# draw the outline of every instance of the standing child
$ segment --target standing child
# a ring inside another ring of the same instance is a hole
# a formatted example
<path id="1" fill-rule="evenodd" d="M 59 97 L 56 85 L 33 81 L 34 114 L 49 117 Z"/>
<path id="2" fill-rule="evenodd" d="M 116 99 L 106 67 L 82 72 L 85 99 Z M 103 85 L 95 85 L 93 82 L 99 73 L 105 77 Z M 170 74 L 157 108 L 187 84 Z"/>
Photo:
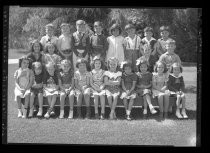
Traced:
<path id="1" fill-rule="evenodd" d="M 104 119 L 105 113 L 105 93 L 104 86 L 105 88 L 104 81 L 104 72 L 106 72 L 102 69 L 103 67 L 103 63 L 101 58 L 99 57 L 101 56 L 96 56 L 93 58 L 92 67 L 92 71 L 90 72 L 91 76 L 90 79 L 91 91 L 93 93 L 94 99 L 95 114 L 95 118 L 97 119 L 99 118 L 98 107 L 98 101 L 100 96 L 101 110 L 101 114 L 100 118 L 103 119 Z"/>
<path id="2" fill-rule="evenodd" d="M 176 101 L 176 107 L 177 105 L 176 114 L 177 118 L 188 118 L 188 117 L 186 113 L 185 107 L 186 99 L 184 92 L 185 90 L 185 86 L 183 76 L 179 75 L 182 73 L 182 67 L 180 63 L 174 63 L 171 67 L 171 69 L 167 84 L 168 86 L 169 92 L 170 90 L 170 95 L 175 96 L 176 96 L 177 100 Z M 180 107 L 182 104 L 182 110 L 180 115 Z M 172 112 L 172 105 L 169 109 L 170 112 Z"/>
<path id="3" fill-rule="evenodd" d="M 66 23 L 62 23 L 60 27 L 61 29 L 61 33 L 63 33 L 59 36 L 57 44 L 58 49 L 59 53 L 59 55 L 60 55 L 62 59 L 67 59 L 71 61 L 72 63 L 72 35 L 70 33 L 70 25 Z"/>
<path id="4" fill-rule="evenodd" d="M 140 46 L 141 38 L 135 34 L 136 32 L 136 30 L 134 26 L 135 25 L 129 24 L 125 26 L 125 30 L 128 34 L 128 35 L 125 39 L 125 60 L 127 60 L 131 61 L 132 65 L 132 66 L 134 69 L 134 71 L 138 71 L 136 69 L 136 61 L 140 56 L 141 55 L 140 50 Z"/>
<path id="5" fill-rule="evenodd" d="M 64 118 L 64 105 L 66 96 L 70 97 L 69 98 L 69 106 L 70 104 L 69 116 L 68 118 L 72 119 L 73 117 L 73 113 L 74 95 L 74 89 L 73 91 L 74 86 L 74 82 L 73 71 L 71 66 L 71 62 L 68 60 L 66 59 L 61 61 L 61 67 L 62 71 L 60 73 L 59 85 L 60 87 L 60 114 L 59 118 Z"/>
<path id="6" fill-rule="evenodd" d="M 151 50 L 152 50 L 150 45 L 148 44 L 144 44 L 142 48 L 143 48 L 143 54 L 138 60 L 142 61 L 140 60 L 146 60 L 148 64 L 148 71 L 152 73 L 154 69 L 154 66 L 157 60 L 159 60 L 156 58 L 158 57 L 151 54 Z"/>
<path id="7" fill-rule="evenodd" d="M 153 28 L 149 27 L 146 27 L 144 30 L 144 36 L 146 36 L 142 39 L 141 43 L 143 47 L 144 44 L 149 44 L 151 47 L 151 55 L 156 56 L 157 56 L 156 51 L 156 47 L 155 47 L 157 42 L 155 38 L 151 37 L 153 36 Z M 143 56 L 143 50 L 141 47 L 141 53 Z"/>
<path id="8" fill-rule="evenodd" d="M 166 43 L 166 48 L 167 52 L 161 55 L 159 59 L 159 61 L 165 63 L 167 67 L 168 70 L 167 75 L 169 75 L 169 70 L 172 64 L 175 63 L 180 63 L 181 65 L 181 61 L 179 56 L 175 53 L 174 54 L 175 47 L 176 49 L 176 44 L 174 43 L 177 43 L 173 40 L 168 40 Z"/>
<path id="9" fill-rule="evenodd" d="M 109 116 L 111 120 L 112 119 L 116 118 L 115 108 L 116 108 L 118 97 L 120 94 L 120 84 L 121 80 L 122 72 L 118 71 L 119 63 L 118 59 L 116 57 L 113 57 L 109 58 L 107 63 L 108 65 L 108 71 L 105 71 L 105 77 L 104 79 L 106 87 L 105 88 L 108 101 L 111 111 Z M 112 99 L 113 97 L 113 101 Z"/>
<path id="10" fill-rule="evenodd" d="M 26 57 L 21 57 L 23 58 L 19 59 L 19 69 L 15 71 L 14 75 L 15 81 L 15 91 L 14 89 L 15 97 L 15 101 L 17 101 L 18 107 L 18 118 L 23 117 L 21 118 L 26 118 L 27 111 L 29 102 L 30 94 L 30 89 L 32 85 L 33 75 L 33 71 L 28 68 L 29 66 L 29 59 Z M 21 106 L 22 108 L 21 102 L 21 98 L 25 98 L 25 101 L 23 115 L 22 114 Z"/>
<path id="11" fill-rule="evenodd" d="M 40 117 L 42 116 L 43 110 L 43 77 L 42 64 L 39 62 L 34 62 L 32 65 L 32 69 L 34 73 L 33 83 L 31 88 L 30 103 L 30 108 L 29 117 L 33 117 L 34 100 L 35 96 L 38 96 L 39 108 L 39 110 L 37 116 Z"/>
<path id="12" fill-rule="evenodd" d="M 131 118 L 130 116 L 134 101 L 135 97 L 136 99 L 136 94 L 135 89 L 137 80 L 137 76 L 133 71 L 132 63 L 129 61 L 124 61 L 126 62 L 122 62 L 122 67 L 123 71 L 122 78 L 122 87 L 123 91 L 120 98 L 124 100 L 123 101 L 125 108 L 126 114 L 126 118 L 127 120 L 131 120 Z M 129 99 L 129 104 L 128 102 Z"/>
<path id="13" fill-rule="evenodd" d="M 50 62 L 54 64 L 56 69 L 56 71 L 58 71 L 61 60 L 61 57 L 58 55 L 56 53 L 57 48 L 55 44 L 51 43 L 47 43 L 45 49 L 46 47 L 46 54 L 44 54 L 43 59 L 43 65 L 46 65 Z"/>
<path id="14" fill-rule="evenodd" d="M 161 62 L 157 62 L 154 68 L 154 71 L 152 81 L 152 87 L 153 97 L 159 96 L 158 97 L 158 101 L 160 112 L 159 116 L 159 120 L 163 120 L 163 117 L 166 118 L 168 117 L 169 97 L 169 93 L 167 91 L 167 83 L 168 77 L 166 73 L 167 73 L 167 69 L 165 64 Z"/>
<path id="15" fill-rule="evenodd" d="M 76 70 L 76 65 L 77 59 L 82 58 L 86 59 L 86 62 L 87 60 L 89 64 L 90 45 L 90 38 L 88 34 L 86 33 L 85 32 L 85 23 L 86 25 L 85 21 L 81 20 L 77 20 L 79 21 L 76 21 L 76 27 L 77 31 L 73 33 L 72 40 L 73 59 L 74 71 Z"/>
<path id="16" fill-rule="evenodd" d="M 169 38 L 170 31 L 169 26 L 161 26 L 160 28 L 160 32 L 161 38 L 159 39 L 158 40 L 156 45 L 158 54 L 160 54 L 157 56 L 160 56 L 166 52 L 167 52 L 166 45 L 168 40 L 170 40 L 170 41 L 174 39 Z"/>
<path id="17" fill-rule="evenodd" d="M 154 108 L 151 102 L 151 97 L 152 91 L 151 93 L 152 83 L 152 73 L 148 71 L 148 62 L 146 60 L 142 59 L 141 60 L 137 60 L 137 62 L 136 64 L 138 68 L 139 72 L 137 73 L 138 77 L 138 82 L 136 86 L 137 87 L 137 91 L 136 92 L 140 95 L 138 96 L 142 96 L 144 101 L 144 107 L 143 114 L 145 118 L 147 114 L 147 106 L 149 105 L 150 112 L 153 114 L 157 113 L 157 112 Z"/>
<path id="18" fill-rule="evenodd" d="M 90 74 L 87 70 L 87 61 L 83 58 L 81 58 L 77 60 L 76 67 L 78 69 L 74 74 L 75 88 L 75 92 L 77 99 L 77 108 L 78 118 L 82 118 L 81 109 L 83 97 L 84 95 L 84 98 L 86 106 L 86 118 L 88 118 L 89 119 L 91 115 L 90 106 L 90 87 L 89 89 L 90 83 Z"/>
<path id="19" fill-rule="evenodd" d="M 49 23 L 51 24 L 47 24 L 45 27 L 46 33 L 46 35 L 41 38 L 40 42 L 45 49 L 45 45 L 48 43 L 58 44 L 57 43 L 58 38 L 55 36 L 54 35 L 54 28 L 53 24 Z"/>
<path id="20" fill-rule="evenodd" d="M 110 36 L 107 38 L 108 44 L 109 45 L 106 57 L 106 62 L 107 62 L 109 58 L 114 57 L 118 59 L 118 60 L 120 64 L 123 60 L 124 62 L 124 50 L 123 46 L 124 42 L 124 38 L 125 37 L 121 36 L 122 31 L 119 25 L 117 24 L 113 24 L 110 29 L 111 36 Z"/>
<path id="21" fill-rule="evenodd" d="M 100 21 L 96 21 L 95 23 L 94 21 L 94 26 L 95 34 L 90 37 L 90 44 L 92 59 L 96 56 L 98 56 L 103 60 L 101 61 L 105 62 L 106 52 L 108 48 L 108 45 L 106 37 L 102 34 L 102 29 L 103 31 L 102 24 Z"/>
<path id="22" fill-rule="evenodd" d="M 44 116 L 45 118 L 49 118 L 51 114 L 52 115 L 56 114 L 55 113 L 54 110 L 54 106 L 56 102 L 57 98 L 59 85 L 58 84 L 58 76 L 56 72 L 55 74 L 55 65 L 51 62 L 46 65 L 46 70 L 47 70 L 44 77 L 44 81 L 43 86 L 44 90 L 44 94 L 43 96 L 47 97 L 49 106 L 49 108 L 47 112 Z"/>

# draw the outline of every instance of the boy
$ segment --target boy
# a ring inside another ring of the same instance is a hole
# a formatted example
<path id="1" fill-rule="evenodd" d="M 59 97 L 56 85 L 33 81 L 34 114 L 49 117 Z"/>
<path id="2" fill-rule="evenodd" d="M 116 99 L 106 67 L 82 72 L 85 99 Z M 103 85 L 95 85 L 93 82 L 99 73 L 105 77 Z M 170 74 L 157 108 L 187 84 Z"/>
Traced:
<path id="1" fill-rule="evenodd" d="M 144 36 L 146 36 L 142 39 L 141 43 L 143 47 L 145 44 L 149 44 L 150 45 L 152 50 L 151 51 L 151 55 L 155 55 L 156 53 L 155 45 L 157 41 L 156 40 L 156 39 L 152 37 L 153 35 L 153 28 L 149 27 L 146 27 L 144 30 Z M 143 48 L 141 48 L 141 51 L 140 49 L 142 56 L 143 54 Z"/>
<path id="2" fill-rule="evenodd" d="M 45 26 L 46 30 L 46 35 L 41 38 L 40 42 L 45 49 L 45 45 L 49 42 L 56 44 L 57 44 L 57 42 L 58 38 L 55 36 L 54 35 L 54 28 L 53 24 L 48 24 Z"/>
<path id="3" fill-rule="evenodd" d="M 102 27 L 102 23 L 100 21 L 96 21 L 94 24 L 94 28 L 95 34 L 90 37 L 90 41 L 91 55 L 91 59 L 92 57 L 91 62 L 92 60 L 95 56 L 99 56 L 102 61 L 105 62 L 106 52 L 108 48 L 108 44 L 106 38 L 102 33 L 103 28 Z"/>
<path id="4" fill-rule="evenodd" d="M 168 75 L 169 74 L 169 70 L 172 64 L 175 63 L 180 63 L 181 65 L 181 61 L 179 56 L 175 53 L 174 54 L 175 47 L 176 49 L 175 41 L 171 39 L 170 39 L 166 41 L 166 48 L 167 52 L 161 55 L 159 59 L 159 61 L 165 63 L 167 67 L 168 71 Z"/>
<path id="5" fill-rule="evenodd" d="M 174 40 L 170 38 L 169 37 L 170 32 L 168 31 L 170 31 L 168 26 L 161 26 L 160 29 L 160 33 L 161 37 L 162 38 L 158 39 L 157 44 L 156 48 L 157 46 L 157 51 L 159 54 L 159 56 L 163 54 L 167 51 L 166 48 L 166 41 L 169 40 Z"/>
<path id="6" fill-rule="evenodd" d="M 76 21 L 76 27 L 77 31 L 73 33 L 72 38 L 72 44 L 73 56 L 73 60 L 74 70 L 76 70 L 76 63 L 77 59 L 81 58 L 85 58 L 88 62 L 88 60 L 90 52 L 90 40 L 89 35 L 84 32 L 86 32 L 85 25 L 85 21 L 81 20 L 77 20 L 79 21 Z"/>
<path id="7" fill-rule="evenodd" d="M 62 33 L 59 37 L 58 39 L 57 46 L 59 52 L 59 56 L 60 55 L 62 59 L 67 59 L 71 61 L 72 63 L 72 37 L 70 33 L 70 25 L 66 23 L 62 23 L 60 27 L 61 29 L 61 33 Z"/>

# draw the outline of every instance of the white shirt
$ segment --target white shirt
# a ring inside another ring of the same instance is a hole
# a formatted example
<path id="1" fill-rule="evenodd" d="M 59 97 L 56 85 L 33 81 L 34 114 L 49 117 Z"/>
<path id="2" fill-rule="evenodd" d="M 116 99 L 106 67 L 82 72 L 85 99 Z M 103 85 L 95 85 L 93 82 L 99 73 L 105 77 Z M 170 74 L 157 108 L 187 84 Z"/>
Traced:
<path id="1" fill-rule="evenodd" d="M 45 46 L 49 39 L 50 39 L 50 42 L 56 45 L 57 45 L 57 40 L 59 39 L 55 36 L 52 36 L 51 38 L 47 35 L 46 35 L 42 37 L 40 41 L 40 42 L 43 46 L 44 48 Z"/>
<path id="2" fill-rule="evenodd" d="M 63 34 L 59 36 L 58 41 L 58 45 L 59 49 L 64 50 L 72 48 L 71 47 L 71 35 L 65 36 Z"/>
<path id="3" fill-rule="evenodd" d="M 129 36 L 125 38 L 125 42 L 126 44 L 125 43 L 126 49 L 136 49 L 138 50 L 140 47 L 141 38 L 139 36 L 135 35 L 133 39 L 129 37 Z M 129 42 L 129 46 L 128 44 Z"/>
<path id="4" fill-rule="evenodd" d="M 152 40 L 157 40 L 154 38 L 152 36 L 150 40 L 148 40 L 145 36 L 142 40 L 142 41 L 146 41 L 147 45 L 148 43 L 149 45 Z"/>

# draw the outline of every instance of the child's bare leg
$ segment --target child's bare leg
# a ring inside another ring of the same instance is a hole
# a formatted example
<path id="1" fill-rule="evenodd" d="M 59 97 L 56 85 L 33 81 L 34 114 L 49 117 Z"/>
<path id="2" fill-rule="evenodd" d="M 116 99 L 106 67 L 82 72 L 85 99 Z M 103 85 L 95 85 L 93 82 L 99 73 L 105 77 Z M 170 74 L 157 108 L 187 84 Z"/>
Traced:
<path id="1" fill-rule="evenodd" d="M 18 95 L 17 97 L 17 101 L 18 113 L 18 118 L 21 118 L 22 116 L 22 112 L 21 107 L 22 109 L 21 99 Z"/>
<path id="2" fill-rule="evenodd" d="M 110 110 L 112 110 L 112 96 L 107 96 L 108 103 L 110 108 Z M 110 116 L 110 119 L 113 119 L 113 114 L 111 114 L 111 111 L 109 116 Z"/>
<path id="3" fill-rule="evenodd" d="M 168 93 L 164 95 L 164 118 L 168 118 L 168 114 L 169 104 L 169 93 Z"/>
<path id="4" fill-rule="evenodd" d="M 160 93 L 158 96 L 158 102 L 160 113 L 159 112 L 159 117 L 162 121 L 163 115 L 163 103 L 164 97 L 163 96 L 165 95 Z"/>
<path id="5" fill-rule="evenodd" d="M 187 114 L 186 113 L 185 107 L 186 99 L 185 94 L 183 94 L 181 95 L 182 105 L 182 114 L 184 118 L 188 118 Z"/>
<path id="6" fill-rule="evenodd" d="M 26 118 L 28 106 L 29 104 L 30 94 L 27 94 L 25 97 L 25 101 L 23 114 L 22 118 Z"/>
<path id="7" fill-rule="evenodd" d="M 86 106 L 86 118 L 90 118 L 91 114 L 90 109 L 90 97 L 89 93 L 84 93 L 84 97 Z"/>
<path id="8" fill-rule="evenodd" d="M 68 118 L 72 119 L 73 117 L 73 112 L 74 98 L 74 93 L 72 92 L 70 92 L 69 97 L 69 106 L 70 104 L 69 117 Z"/>
<path id="9" fill-rule="evenodd" d="M 53 95 L 49 95 L 48 97 L 47 95 L 48 103 L 49 108 L 51 106 L 52 96 Z"/>
<path id="10" fill-rule="evenodd" d="M 64 106 L 66 95 L 63 91 L 60 95 L 60 114 L 59 118 L 64 118 Z"/>
<path id="11" fill-rule="evenodd" d="M 113 112 L 114 118 L 116 118 L 116 114 L 115 109 L 117 104 L 118 96 L 119 95 L 114 95 L 113 98 L 113 102 L 112 106 L 111 113 Z"/>
<path id="12" fill-rule="evenodd" d="M 95 114 L 98 114 L 98 102 L 99 96 L 98 95 L 94 95 L 94 102 Z"/>
<path id="13" fill-rule="evenodd" d="M 126 113 L 127 116 L 128 114 L 128 107 L 127 98 L 124 98 L 123 101 Z"/>
<path id="14" fill-rule="evenodd" d="M 34 105 L 34 102 L 35 94 L 32 92 L 31 91 L 30 98 L 30 109 L 29 116 L 27 117 L 32 117 L 33 115 L 34 110 L 33 112 Z"/>
<path id="15" fill-rule="evenodd" d="M 147 113 L 147 105 L 148 107 L 147 102 L 146 95 L 144 95 L 143 98 L 143 104 L 144 106 L 143 115 L 146 115 Z"/>
<path id="16" fill-rule="evenodd" d="M 82 118 L 81 110 L 82 100 L 83 97 L 81 96 L 83 96 L 82 93 L 79 93 L 78 97 L 77 98 L 77 106 L 78 104 L 77 108 L 78 118 Z"/>
<path id="17" fill-rule="evenodd" d="M 100 99 L 101 107 L 101 114 L 103 114 L 104 116 L 105 112 L 105 96 L 104 95 L 100 95 Z"/>
<path id="18" fill-rule="evenodd" d="M 129 102 L 128 109 L 128 114 L 127 114 L 129 117 L 133 106 L 134 100 L 132 97 Z"/>
<path id="19" fill-rule="evenodd" d="M 154 108 L 151 102 L 151 96 L 148 94 L 145 95 L 146 99 L 146 100 L 149 106 L 150 112 L 153 114 L 157 113 L 157 112 Z"/>
<path id="20" fill-rule="evenodd" d="M 42 93 L 38 93 L 39 107 L 39 112 L 38 110 L 37 116 L 42 116 L 43 110 L 43 94 Z"/>
<path id="21" fill-rule="evenodd" d="M 55 93 L 52 97 L 52 99 L 50 107 L 53 109 L 57 99 L 57 95 Z"/>
<path id="22" fill-rule="evenodd" d="M 182 118 L 181 113 L 180 115 L 180 110 L 179 105 L 180 107 L 181 96 L 177 94 L 176 106 L 177 106 L 176 110 L 176 114 L 177 118 Z"/>

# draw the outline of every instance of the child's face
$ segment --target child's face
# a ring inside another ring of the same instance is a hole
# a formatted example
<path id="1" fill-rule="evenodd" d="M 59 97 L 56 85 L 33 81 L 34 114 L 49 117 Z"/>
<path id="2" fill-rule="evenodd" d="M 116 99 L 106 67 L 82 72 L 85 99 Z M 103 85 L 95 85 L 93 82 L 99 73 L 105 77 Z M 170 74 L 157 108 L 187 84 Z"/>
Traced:
<path id="1" fill-rule="evenodd" d="M 112 33 L 115 37 L 119 35 L 119 29 L 115 28 L 117 29 L 113 29 L 112 32 Z"/>
<path id="2" fill-rule="evenodd" d="M 174 51 L 176 47 L 174 44 L 166 44 L 166 48 L 168 53 L 174 53 Z"/>
<path id="3" fill-rule="evenodd" d="M 101 68 L 101 61 L 97 60 L 94 62 L 95 69 L 97 69 L 97 70 Z"/>
<path id="4" fill-rule="evenodd" d="M 50 36 L 54 35 L 53 34 L 53 28 L 52 27 L 48 27 L 47 29 L 46 27 L 46 34 Z"/>
<path id="5" fill-rule="evenodd" d="M 150 38 L 152 37 L 153 33 L 149 31 L 148 31 L 144 33 L 145 37 Z"/>
<path id="6" fill-rule="evenodd" d="M 112 61 L 109 63 L 110 70 L 115 71 L 117 67 L 117 63 Z"/>
<path id="7" fill-rule="evenodd" d="M 126 66 L 124 69 L 124 70 L 126 74 L 130 74 L 131 72 L 132 71 L 130 66 Z"/>
<path id="8" fill-rule="evenodd" d="M 41 52 L 40 51 L 40 44 L 38 43 L 34 43 L 33 49 L 35 53 Z"/>
<path id="9" fill-rule="evenodd" d="M 42 71 L 42 69 L 40 68 L 35 68 L 34 70 L 36 75 L 39 75 Z"/>
<path id="10" fill-rule="evenodd" d="M 76 27 L 78 32 L 84 32 L 86 29 L 85 24 L 77 24 Z"/>
<path id="11" fill-rule="evenodd" d="M 64 25 L 63 27 L 62 25 L 61 31 L 63 34 L 70 33 L 70 27 L 66 25 Z"/>
<path id="12" fill-rule="evenodd" d="M 127 30 L 128 35 L 134 35 L 135 33 L 135 29 L 133 28 L 131 28 Z"/>
<path id="13" fill-rule="evenodd" d="M 144 50 L 144 55 L 149 56 L 151 52 L 151 48 L 149 47 L 145 47 Z"/>
<path id="14" fill-rule="evenodd" d="M 84 63 L 80 63 L 78 66 L 79 70 L 84 72 L 85 70 L 86 72 L 86 64 Z"/>
<path id="15" fill-rule="evenodd" d="M 162 64 L 158 64 L 157 67 L 157 72 L 159 73 L 163 73 L 164 69 L 164 65 Z"/>
<path id="16" fill-rule="evenodd" d="M 180 67 L 179 66 L 175 66 L 174 68 L 173 66 L 173 73 L 176 77 L 177 76 L 180 74 Z"/>
<path id="17" fill-rule="evenodd" d="M 21 68 L 24 69 L 28 68 L 29 64 L 29 61 L 27 60 L 23 60 L 21 64 Z"/>
<path id="18" fill-rule="evenodd" d="M 62 68 L 63 68 L 63 72 L 68 72 L 71 67 L 69 64 L 64 64 Z"/>
<path id="19" fill-rule="evenodd" d="M 169 34 L 169 32 L 167 31 L 161 31 L 161 33 L 160 33 L 162 38 L 168 38 Z"/>
<path id="20" fill-rule="evenodd" d="M 147 72 L 147 67 L 148 69 L 147 64 L 141 64 L 140 67 L 140 71 L 143 73 Z"/>
<path id="21" fill-rule="evenodd" d="M 55 68 L 52 66 L 48 67 L 47 66 L 47 70 L 50 75 L 54 75 Z"/>
<path id="22" fill-rule="evenodd" d="M 56 48 L 52 45 L 50 45 L 49 44 L 48 49 L 49 54 L 53 54 L 55 49 Z"/>
<path id="23" fill-rule="evenodd" d="M 97 25 L 94 25 L 94 30 L 97 34 L 101 34 L 102 30 L 103 30 L 101 26 Z"/>

